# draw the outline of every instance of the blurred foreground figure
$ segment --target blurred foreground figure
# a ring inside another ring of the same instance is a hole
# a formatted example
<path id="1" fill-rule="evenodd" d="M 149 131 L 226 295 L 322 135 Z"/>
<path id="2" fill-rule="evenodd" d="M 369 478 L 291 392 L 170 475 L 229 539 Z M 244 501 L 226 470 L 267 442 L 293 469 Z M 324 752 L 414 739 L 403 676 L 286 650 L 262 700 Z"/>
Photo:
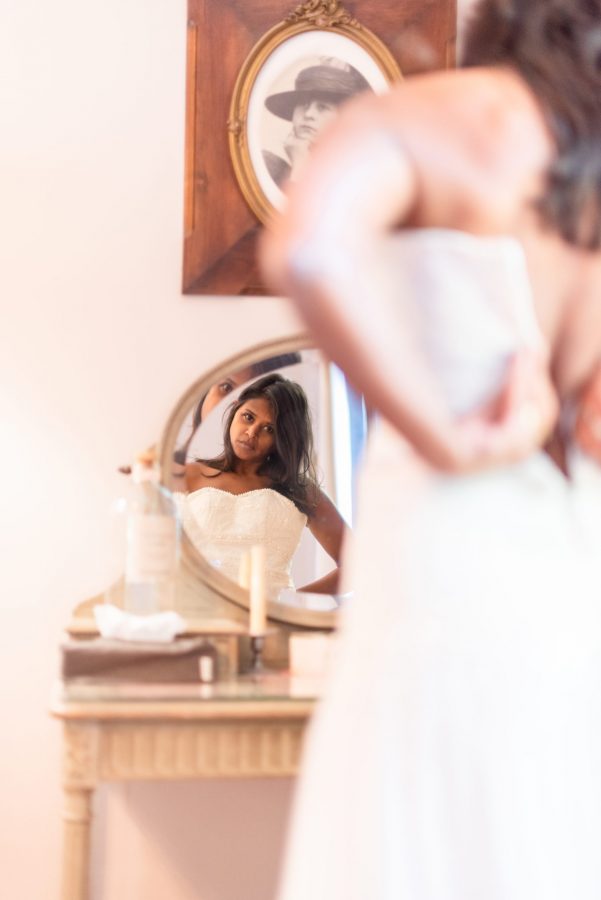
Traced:
<path id="1" fill-rule="evenodd" d="M 359 524 L 348 559 L 357 600 L 346 610 L 331 683 L 309 734 L 281 891 L 284 900 L 599 900 L 601 884 L 601 472 L 572 440 L 582 392 L 593 376 L 601 351 L 601 0 L 486 0 L 478 4 L 467 37 L 463 70 L 410 78 L 387 96 L 352 100 L 316 145 L 305 173 L 263 243 L 262 263 L 272 288 L 293 298 L 320 342 L 383 417 L 372 433 L 359 496 Z M 560 469 L 542 449 L 554 428 L 560 439 Z"/>

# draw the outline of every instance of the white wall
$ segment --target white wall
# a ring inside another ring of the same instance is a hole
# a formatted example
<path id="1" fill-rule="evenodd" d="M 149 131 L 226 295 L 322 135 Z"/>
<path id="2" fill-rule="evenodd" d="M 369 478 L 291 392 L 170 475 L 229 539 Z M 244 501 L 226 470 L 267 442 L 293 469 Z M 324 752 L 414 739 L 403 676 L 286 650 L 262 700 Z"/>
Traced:
<path id="1" fill-rule="evenodd" d="M 0 508 L 2 607 L 0 634 L 2 735 L 0 750 L 3 814 L 0 829 L 0 857 L 3 882 L 19 900 L 53 900 L 58 897 L 60 846 L 60 727 L 47 712 L 63 626 L 74 604 L 105 587 L 113 573 L 108 538 L 108 505 L 121 488 L 116 468 L 158 437 L 172 404 L 201 371 L 248 343 L 300 329 L 285 303 L 274 300 L 181 297 L 181 270 L 185 35 L 186 0 L 52 0 L 2 0 L 0 15 L 0 306 L 0 451 L 4 476 Z M 290 791 L 289 781 L 114 786 L 100 791 L 95 822 L 93 900 L 268 900 L 272 895 Z"/>
<path id="2" fill-rule="evenodd" d="M 185 298 L 180 295 L 186 0 L 52 0 L 3 0 L 0 9 L 0 451 L 4 479 L 0 506 L 1 592 L 0 660 L 2 811 L 0 866 L 4 883 L 18 900 L 55 900 L 58 896 L 60 848 L 60 728 L 47 714 L 52 681 L 57 675 L 60 633 L 73 605 L 104 587 L 111 578 L 107 507 L 120 488 L 116 467 L 157 438 L 173 403 L 199 372 L 248 342 L 295 332 L 299 326 L 286 304 L 273 300 Z M 94 839 L 93 900 L 271 900 L 290 796 L 289 782 L 209 782 L 192 784 L 115 786 L 99 791 Z M 459 0 L 460 11 L 473 1 Z"/>

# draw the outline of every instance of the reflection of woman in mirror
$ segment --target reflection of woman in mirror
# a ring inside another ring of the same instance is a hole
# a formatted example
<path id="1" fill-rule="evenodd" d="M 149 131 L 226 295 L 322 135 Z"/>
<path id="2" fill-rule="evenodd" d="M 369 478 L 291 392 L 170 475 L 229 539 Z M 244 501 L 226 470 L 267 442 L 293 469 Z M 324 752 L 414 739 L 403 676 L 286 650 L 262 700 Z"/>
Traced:
<path id="1" fill-rule="evenodd" d="M 583 389 L 600 363 L 601 338 L 601 0 L 479 0 L 465 46 L 465 68 L 408 78 L 384 97 L 351 101 L 315 145 L 302 180 L 290 187 L 287 206 L 264 248 L 264 263 L 272 289 L 295 300 L 321 345 L 387 420 L 373 429 L 361 483 L 350 570 L 356 599 L 343 620 L 333 680 L 312 729 L 283 894 L 284 900 L 369 898 L 539 900 L 597 900 L 601 887 L 601 469 L 583 456 L 577 442 L 593 440 L 600 421 L 594 405 L 574 434 Z M 561 467 L 553 462 L 544 447 L 558 417 Z"/>
<path id="2" fill-rule="evenodd" d="M 198 427 L 207 416 L 219 403 L 236 389 L 246 382 L 278 369 L 297 364 L 301 362 L 301 355 L 297 352 L 287 352 L 256 361 L 243 368 L 223 377 L 220 381 L 212 385 L 198 403 L 193 418 L 193 429 Z"/>
<path id="3" fill-rule="evenodd" d="M 245 388 L 229 410 L 224 429 L 224 451 L 217 459 L 189 462 L 185 466 L 185 480 L 188 493 L 182 506 L 182 521 L 187 534 L 200 552 L 229 577 L 237 581 L 243 554 L 254 544 L 264 544 L 266 549 L 268 587 L 274 599 L 280 589 L 291 587 L 290 565 L 305 525 L 337 564 L 333 572 L 299 589 L 321 593 L 335 593 L 338 588 L 340 550 L 345 526 L 336 508 L 318 486 L 312 462 L 312 429 L 306 395 L 299 385 L 272 373 Z"/>
<path id="4" fill-rule="evenodd" d="M 262 375 L 278 369 L 297 364 L 301 362 L 301 355 L 297 352 L 287 352 L 256 361 L 243 368 L 225 375 L 215 383 L 211 385 L 196 404 L 193 412 L 190 433 L 185 443 L 174 452 L 174 459 L 177 465 L 185 465 L 190 446 L 201 424 L 214 409 L 233 392 L 247 382 Z M 186 473 L 182 470 L 173 474 L 182 476 Z"/>

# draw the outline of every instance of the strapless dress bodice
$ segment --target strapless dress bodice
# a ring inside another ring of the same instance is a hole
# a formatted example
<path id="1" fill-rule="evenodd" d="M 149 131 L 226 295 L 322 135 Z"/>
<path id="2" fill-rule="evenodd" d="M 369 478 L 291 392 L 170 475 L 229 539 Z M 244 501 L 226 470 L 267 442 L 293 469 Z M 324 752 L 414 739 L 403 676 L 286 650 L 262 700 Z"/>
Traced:
<path id="1" fill-rule="evenodd" d="M 566 479 L 542 451 L 522 460 L 461 475 L 441 473 L 423 465 L 392 426 L 381 421 L 371 428 L 356 495 L 358 513 L 344 560 L 345 581 L 353 587 L 354 599 L 341 610 L 334 664 L 306 738 L 278 900 L 568 900 L 599 900 L 601 880 L 601 602 L 601 472 L 582 460 Z M 459 414 L 479 407 L 498 392 L 514 351 L 541 342 L 522 246 L 512 238 L 482 238 L 456 232 L 424 230 L 393 235 L 381 274 L 391 318 L 398 312 L 398 333 L 388 328 L 390 347 L 401 356 L 402 338 L 416 339 L 451 411 Z"/>
<path id="2" fill-rule="evenodd" d="M 258 489 L 239 494 L 234 494 L 209 486 L 180 497 L 179 504 L 183 527 L 188 537 L 203 556 L 214 566 L 234 581 L 238 581 L 242 556 L 254 545 L 263 544 L 266 552 L 266 580 L 270 596 L 275 597 L 280 589 L 294 586 L 290 572 L 292 559 L 300 541 L 307 518 L 292 501 L 272 489 Z"/>
<path id="3" fill-rule="evenodd" d="M 399 304 L 409 304 L 414 312 L 415 337 L 438 381 L 445 399 L 453 412 L 460 414 L 476 409 L 494 396 L 502 385 L 508 362 L 518 346 L 537 346 L 543 341 L 535 316 L 531 286 L 522 247 L 515 238 L 507 236 L 478 236 L 446 229 L 417 229 L 399 232 L 390 239 L 390 262 Z"/>

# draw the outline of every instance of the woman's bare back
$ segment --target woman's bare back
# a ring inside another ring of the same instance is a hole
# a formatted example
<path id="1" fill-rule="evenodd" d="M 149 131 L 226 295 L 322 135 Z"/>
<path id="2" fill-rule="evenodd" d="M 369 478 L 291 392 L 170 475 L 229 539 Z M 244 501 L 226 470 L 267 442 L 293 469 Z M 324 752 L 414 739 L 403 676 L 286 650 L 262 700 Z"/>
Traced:
<path id="1" fill-rule="evenodd" d="M 545 123 L 529 88 L 515 74 L 507 70 L 470 69 L 452 74 L 442 73 L 411 80 L 405 94 L 391 100 L 391 112 L 395 114 L 402 140 L 421 176 L 418 205 L 405 223 L 420 227 L 448 227 L 477 234 L 505 233 L 517 238 L 525 251 L 537 319 L 550 347 L 553 378 L 561 398 L 576 393 L 590 377 L 599 360 L 601 344 L 601 252 L 589 252 L 570 245 L 542 221 L 534 205 L 545 189 L 546 172 L 554 151 Z M 424 111 L 420 118 L 414 111 L 421 105 Z"/>
<path id="2" fill-rule="evenodd" d="M 365 97 L 346 108 L 316 148 L 301 188 L 291 187 L 287 212 L 269 237 L 263 258 L 267 274 L 276 288 L 295 297 L 309 325 L 320 334 L 320 341 L 376 406 L 438 467 L 456 469 L 472 466 L 465 443 L 438 400 L 409 337 L 392 344 L 389 336 L 401 327 L 393 298 L 394 288 L 378 254 L 387 236 L 402 228 L 444 228 L 479 235 L 513 235 L 524 248 L 535 312 L 549 351 L 541 363 L 550 373 L 560 399 L 575 392 L 592 374 L 601 340 L 601 319 L 594 313 L 601 257 L 570 246 L 543 219 L 536 206 L 546 192 L 548 172 L 557 152 L 541 109 L 528 85 L 510 68 L 475 68 L 414 77 L 382 97 Z M 540 442 L 555 416 L 542 369 L 536 387 L 520 401 L 538 409 L 541 417 L 531 434 L 532 446 Z M 380 366 L 373 366 L 372 347 L 378 347 Z M 517 449 L 509 454 L 526 452 L 520 435 Z M 403 326 L 411 333 L 411 321 Z"/>

